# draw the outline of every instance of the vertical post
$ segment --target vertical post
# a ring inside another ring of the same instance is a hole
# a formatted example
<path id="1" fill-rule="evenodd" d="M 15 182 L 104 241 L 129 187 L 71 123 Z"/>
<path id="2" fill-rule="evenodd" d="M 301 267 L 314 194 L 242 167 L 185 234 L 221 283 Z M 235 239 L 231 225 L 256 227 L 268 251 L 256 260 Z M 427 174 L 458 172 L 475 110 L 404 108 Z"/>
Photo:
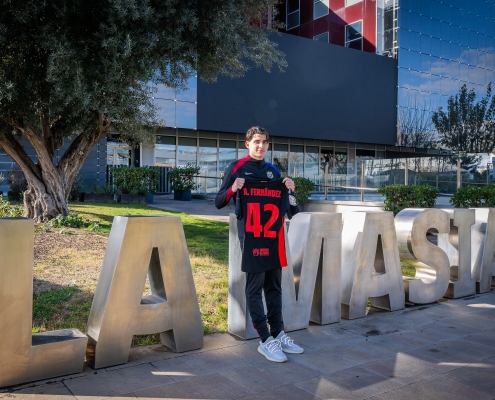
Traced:
<path id="1" fill-rule="evenodd" d="M 297 167 L 294 167 L 293 170 L 293 177 L 297 177 Z"/>
<path id="2" fill-rule="evenodd" d="M 204 192 L 206 195 L 207 191 L 207 171 L 205 168 L 204 175 Z"/>
<path id="3" fill-rule="evenodd" d="M 324 177 L 324 197 L 326 201 L 328 198 L 328 163 L 325 164 Z"/>
<path id="4" fill-rule="evenodd" d="M 486 167 L 487 177 L 487 186 L 489 183 L 489 174 L 490 170 L 489 168 L 490 166 L 488 162 L 487 165 L 487 169 Z"/>
<path id="5" fill-rule="evenodd" d="M 460 189 L 462 185 L 461 178 L 461 161 L 460 156 L 459 154 L 457 161 L 457 189 Z"/>
<path id="6" fill-rule="evenodd" d="M 407 185 L 408 185 L 408 162 L 406 158 L 406 161 L 404 163 L 404 184 Z"/>
<path id="7" fill-rule="evenodd" d="M 437 170 L 436 179 L 436 187 L 438 190 L 439 182 L 439 178 L 438 174 L 439 174 Z"/>
<path id="8" fill-rule="evenodd" d="M 363 189 L 365 186 L 365 167 L 364 160 L 361 165 L 361 201 L 364 201 L 364 189 Z"/>

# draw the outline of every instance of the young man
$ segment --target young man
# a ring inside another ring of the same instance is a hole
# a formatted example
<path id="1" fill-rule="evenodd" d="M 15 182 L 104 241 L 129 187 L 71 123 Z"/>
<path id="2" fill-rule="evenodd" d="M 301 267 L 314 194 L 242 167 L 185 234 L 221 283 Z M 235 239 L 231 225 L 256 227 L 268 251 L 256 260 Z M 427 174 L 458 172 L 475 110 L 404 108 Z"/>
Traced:
<path id="1" fill-rule="evenodd" d="M 285 253 L 283 222 L 284 211 L 278 215 L 277 205 L 265 204 L 261 208 L 259 201 L 244 212 L 238 211 L 241 195 L 257 194 L 262 193 L 278 197 L 286 209 L 289 202 L 289 190 L 293 191 L 296 187 L 290 178 L 281 179 L 280 171 L 273 165 L 264 161 L 264 157 L 269 147 L 268 134 L 262 127 L 251 127 L 246 134 L 246 146 L 250 152 L 248 156 L 229 165 L 227 169 L 220 189 L 215 200 L 216 207 L 221 208 L 227 205 L 232 197 L 237 201 L 236 210 L 238 217 L 238 230 L 241 249 L 243 253 L 242 271 L 246 273 L 246 286 L 245 291 L 248 309 L 254 326 L 261 339 L 258 352 L 271 361 L 284 362 L 288 360 L 284 353 L 302 353 L 304 350 L 293 342 L 284 332 L 282 317 L 281 267 L 284 267 Z M 268 222 L 263 228 L 259 223 L 260 217 L 260 209 L 271 211 Z M 273 184 L 283 190 L 261 189 L 251 188 L 260 186 L 259 182 L 268 182 L 265 186 Z M 265 315 L 262 297 L 263 290 L 267 308 L 267 315 Z M 261 249 L 252 243 L 257 240 L 264 241 Z M 269 247 L 279 246 L 278 253 Z M 245 232 L 254 232 L 254 235 L 247 236 Z M 269 228 L 278 227 L 278 232 Z"/>

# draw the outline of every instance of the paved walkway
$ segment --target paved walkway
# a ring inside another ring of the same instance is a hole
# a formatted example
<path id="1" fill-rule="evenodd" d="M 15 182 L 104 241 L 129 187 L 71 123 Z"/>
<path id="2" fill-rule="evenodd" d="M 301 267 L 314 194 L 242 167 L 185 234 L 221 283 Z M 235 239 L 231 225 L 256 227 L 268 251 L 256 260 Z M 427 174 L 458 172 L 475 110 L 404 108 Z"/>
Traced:
<path id="1" fill-rule="evenodd" d="M 133 398 L 146 399 L 183 398 L 308 399 L 332 398 L 347 399 L 495 399 L 495 290 L 487 294 L 472 296 L 468 298 L 444 301 L 426 306 L 409 307 L 402 311 L 373 313 L 365 318 L 324 326 L 311 325 L 308 329 L 291 333 L 292 337 L 307 349 L 303 355 L 289 355 L 288 363 L 276 364 L 268 361 L 256 352 L 257 340 L 242 341 L 228 334 L 206 335 L 204 349 L 176 355 L 160 345 L 132 349 L 129 364 L 95 371 L 86 367 L 82 373 L 19 387 L 8 393 L 0 393 L 0 399 L 75 399 Z"/>
<path id="2" fill-rule="evenodd" d="M 327 398 L 350 399 L 495 399 L 495 294 L 495 290 L 489 293 L 456 300 L 443 300 L 430 305 L 408 307 L 404 310 L 393 312 L 373 312 L 365 318 L 324 326 L 312 325 L 307 329 L 289 334 L 307 350 L 301 355 L 289 355 L 289 363 L 273 364 L 257 353 L 258 340 L 242 341 L 228 334 L 214 334 L 205 337 L 205 346 L 201 350 L 177 354 L 160 345 L 131 349 L 129 362 L 124 365 L 95 371 L 85 367 L 82 373 L 23 385 L 0 392 L 0 399 L 82 399 L 131 398 L 147 399 L 194 398 L 295 399 L 299 400 Z M 200 200 L 201 212 L 191 214 L 212 218 L 228 216 L 218 215 L 212 201 L 196 199 L 188 205 L 175 205 L 162 199 L 156 204 L 171 210 L 185 211 L 184 207 L 197 207 Z"/>

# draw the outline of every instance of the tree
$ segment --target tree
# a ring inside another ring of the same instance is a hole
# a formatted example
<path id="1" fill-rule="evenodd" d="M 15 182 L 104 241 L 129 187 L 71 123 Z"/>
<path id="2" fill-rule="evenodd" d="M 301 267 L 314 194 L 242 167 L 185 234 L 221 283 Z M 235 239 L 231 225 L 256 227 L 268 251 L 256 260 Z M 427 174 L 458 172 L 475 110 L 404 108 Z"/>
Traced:
<path id="1" fill-rule="evenodd" d="M 413 98 L 408 102 L 407 106 L 399 108 L 398 117 L 398 122 L 397 141 L 399 146 L 422 148 L 429 148 L 433 147 L 436 141 L 436 133 L 433 126 L 431 118 L 431 108 L 429 107 L 422 101 L 417 98 Z"/>
<path id="2" fill-rule="evenodd" d="M 38 222 L 47 220 L 59 214 L 68 215 L 67 201 L 70 189 L 86 157 L 94 145 L 111 127 L 119 132 L 126 141 L 141 142 L 158 123 L 149 82 L 181 89 L 190 75 L 198 71 L 200 78 L 213 81 L 219 73 L 234 77 L 242 76 L 252 65 L 269 70 L 274 64 L 283 69 L 286 63 L 283 55 L 269 38 L 269 32 L 279 27 L 265 17 L 278 0 L 255 0 L 247 2 L 236 0 L 198 1 L 186 0 L 78 0 L 22 1 L 0 0 L 0 147 L 21 167 L 29 186 L 24 195 L 26 215 Z M 20 140 L 28 140 L 36 151 L 37 161 L 30 160 Z M 57 163 L 55 159 L 56 152 L 67 138 L 71 140 L 70 146 Z"/>
<path id="3" fill-rule="evenodd" d="M 492 84 L 490 83 L 487 88 L 486 94 L 480 101 L 476 101 L 476 94 L 474 89 L 468 90 L 466 85 L 462 86 L 458 94 L 449 97 L 446 111 L 441 107 L 433 113 L 432 120 L 440 136 L 440 143 L 446 147 L 457 152 L 480 153 L 491 153 L 495 146 L 495 98 L 492 94 Z"/>

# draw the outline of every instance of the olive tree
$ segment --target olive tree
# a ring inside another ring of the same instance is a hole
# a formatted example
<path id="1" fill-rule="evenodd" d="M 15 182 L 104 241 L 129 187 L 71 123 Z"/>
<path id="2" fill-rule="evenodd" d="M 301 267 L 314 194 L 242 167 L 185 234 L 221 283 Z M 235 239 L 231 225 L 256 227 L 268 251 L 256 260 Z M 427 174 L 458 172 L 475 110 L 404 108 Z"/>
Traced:
<path id="1" fill-rule="evenodd" d="M 188 77 L 197 72 L 201 79 L 214 80 L 219 73 L 234 77 L 242 76 L 251 66 L 262 67 L 269 71 L 274 65 L 282 69 L 285 65 L 284 57 L 268 34 L 279 27 L 268 17 L 278 0 L 255 0 L 247 2 L 238 0 L 195 1 L 189 0 L 78 0 L 22 1 L 0 0 L 0 146 L 21 168 L 28 182 L 28 188 L 24 194 L 25 215 L 40 222 L 68 212 L 67 204 L 70 188 L 90 150 L 110 128 L 117 130 L 125 140 L 142 141 L 157 124 L 157 111 L 153 103 L 151 82 L 177 89 L 183 88 Z M 36 151 L 36 161 L 29 157 L 22 144 L 27 139 Z M 57 163 L 56 152 L 65 140 L 70 140 L 70 144 Z"/>

